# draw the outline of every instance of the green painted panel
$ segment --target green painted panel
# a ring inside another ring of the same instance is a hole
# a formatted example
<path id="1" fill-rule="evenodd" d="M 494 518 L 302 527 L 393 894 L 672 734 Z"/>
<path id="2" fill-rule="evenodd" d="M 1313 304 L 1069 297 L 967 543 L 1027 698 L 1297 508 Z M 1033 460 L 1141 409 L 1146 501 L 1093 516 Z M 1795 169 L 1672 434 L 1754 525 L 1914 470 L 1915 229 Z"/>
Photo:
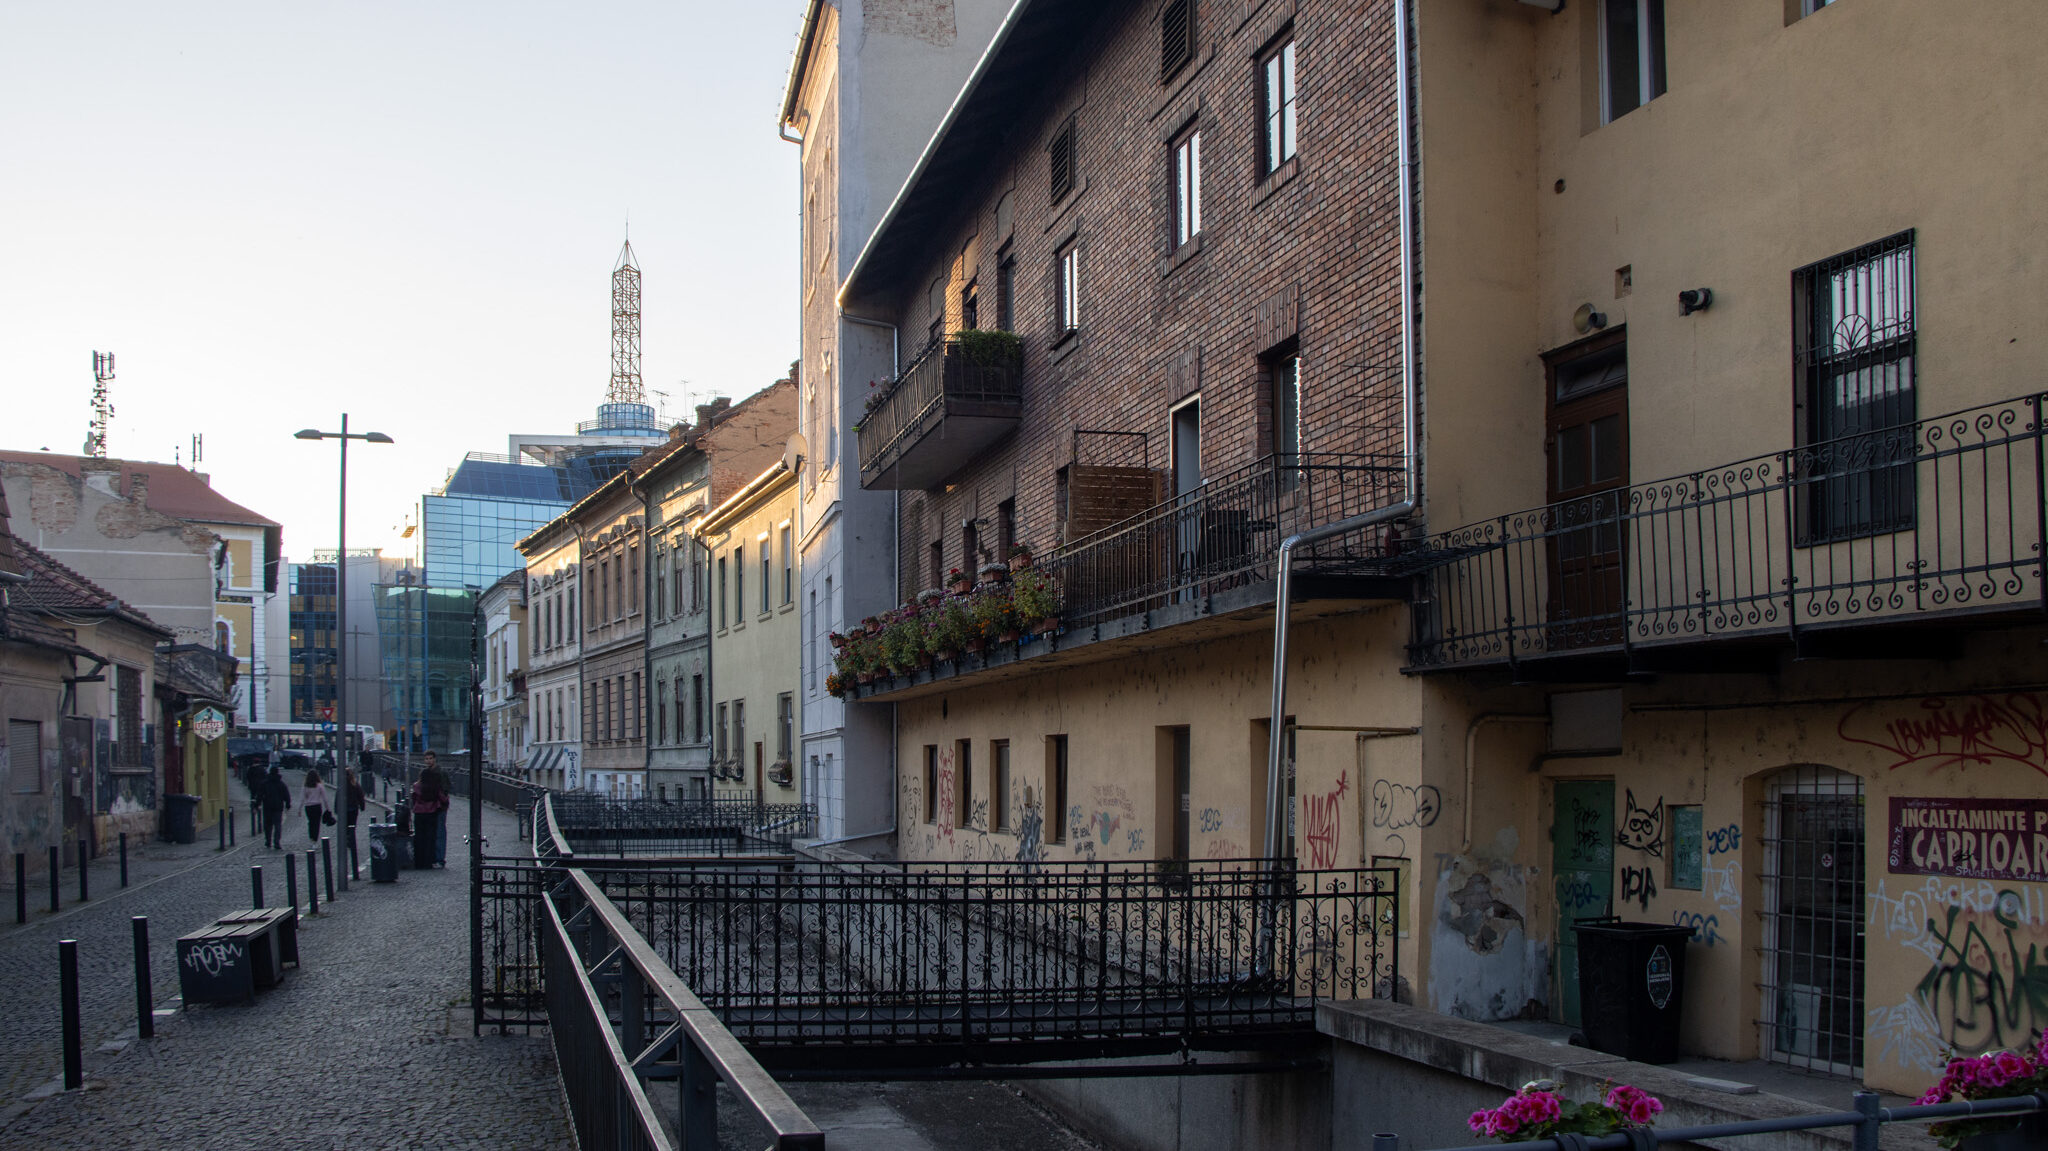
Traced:
<path id="1" fill-rule="evenodd" d="M 1552 873 L 1555 878 L 1556 909 L 1554 1010 L 1558 1021 L 1576 1027 L 1580 1022 L 1577 940 L 1572 928 L 1575 919 L 1612 914 L 1614 877 L 1614 784 L 1612 780 L 1569 780 L 1555 783 L 1554 822 L 1551 832 Z"/>
<path id="2" fill-rule="evenodd" d="M 1673 805 L 1668 808 L 1672 817 L 1670 848 L 1671 852 L 1671 867 L 1669 886 L 1673 889 L 1702 890 L 1703 833 L 1702 808 L 1698 805 Z"/>

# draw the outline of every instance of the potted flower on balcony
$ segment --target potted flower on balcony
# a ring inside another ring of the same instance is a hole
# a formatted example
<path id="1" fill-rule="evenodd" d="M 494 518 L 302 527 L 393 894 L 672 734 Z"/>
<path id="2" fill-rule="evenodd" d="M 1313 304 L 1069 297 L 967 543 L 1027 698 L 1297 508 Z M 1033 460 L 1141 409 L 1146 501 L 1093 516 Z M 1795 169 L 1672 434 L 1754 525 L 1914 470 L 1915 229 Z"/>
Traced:
<path id="1" fill-rule="evenodd" d="M 1663 1108 L 1662 1102 L 1633 1086 L 1608 1084 L 1601 1102 L 1574 1102 L 1563 1099 L 1559 1083 L 1551 1080 L 1530 1081 L 1496 1108 L 1476 1111 L 1467 1120 L 1472 1131 L 1506 1142 L 1534 1141 L 1562 1134 L 1578 1134 L 1597 1137 L 1651 1125 Z"/>
<path id="2" fill-rule="evenodd" d="M 1033 566 L 1034 556 L 1029 545 L 1019 544 L 1012 548 L 1008 560 L 1009 566 L 1013 572 L 1028 569 Z"/>
<path id="3" fill-rule="evenodd" d="M 960 568 L 956 567 L 949 570 L 947 577 L 947 590 L 956 595 L 964 595 L 972 590 L 973 578 Z"/>
<path id="4" fill-rule="evenodd" d="M 966 329 L 951 334 L 948 339 L 957 346 L 963 359 L 976 367 L 1004 367 L 1015 368 L 1021 361 L 1022 339 L 1014 333 L 998 329 Z"/>
<path id="5" fill-rule="evenodd" d="M 826 691 L 836 698 L 844 698 L 849 692 L 851 685 L 847 677 L 842 673 L 836 671 L 827 675 L 826 680 Z"/>
<path id="6" fill-rule="evenodd" d="M 1016 573 L 1012 581 L 1011 592 L 1017 617 L 1025 622 L 1027 630 L 1034 634 L 1048 634 L 1058 630 L 1058 594 L 1052 580 L 1043 572 L 1033 569 L 1026 569 Z"/>
<path id="7" fill-rule="evenodd" d="M 1951 1059 L 1938 1083 L 1916 1101 L 1921 1105 L 1958 1101 L 1977 1101 L 2037 1094 L 2048 1100 L 2048 1028 L 2044 1028 L 2030 1049 L 2025 1047 Z M 2048 1146 L 2048 1113 L 2036 1112 L 2030 1115 L 1964 1119 L 1931 1125 L 1929 1131 L 1943 1146 L 1964 1151 L 2020 1151 Z"/>
<path id="8" fill-rule="evenodd" d="M 1012 600 L 1006 589 L 991 589 L 973 597 L 971 610 L 978 635 L 984 641 L 1014 642 L 1017 635 L 1017 627 Z"/>
<path id="9" fill-rule="evenodd" d="M 903 609 L 885 626 L 881 639 L 882 658 L 890 672 L 895 675 L 905 675 L 918 666 L 921 658 L 928 664 L 928 657 L 924 651 L 923 628 L 914 609 Z"/>
<path id="10" fill-rule="evenodd" d="M 931 641 L 935 649 L 935 657 L 942 661 L 951 662 L 958 658 L 960 648 L 973 637 L 974 625 L 965 597 L 948 596 L 932 612 Z"/>
<path id="11" fill-rule="evenodd" d="M 982 584 L 986 585 L 1006 583 L 1009 579 L 1012 571 L 1007 564 L 991 562 L 981 566 L 977 571 L 978 580 Z"/>

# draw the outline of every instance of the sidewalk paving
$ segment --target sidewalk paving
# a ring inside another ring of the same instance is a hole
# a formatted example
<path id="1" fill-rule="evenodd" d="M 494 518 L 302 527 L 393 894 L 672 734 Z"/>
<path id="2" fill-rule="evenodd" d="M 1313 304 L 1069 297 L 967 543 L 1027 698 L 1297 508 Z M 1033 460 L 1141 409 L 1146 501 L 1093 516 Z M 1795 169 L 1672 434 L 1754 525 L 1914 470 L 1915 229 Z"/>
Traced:
<path id="1" fill-rule="evenodd" d="M 306 876 L 300 874 L 302 967 L 248 1006 L 203 1006 L 159 1016 L 156 1038 L 136 1041 L 130 915 L 150 916 L 152 981 L 159 1008 L 176 1006 L 175 938 L 251 904 L 249 866 L 262 864 L 270 906 L 284 905 L 284 853 L 263 848 L 244 833 L 227 853 L 209 843 L 173 847 L 154 843 L 143 861 L 131 846 L 131 886 L 123 892 L 104 861 L 94 865 L 91 902 L 73 907 L 77 874 L 69 872 L 64 911 L 0 931 L 0 977 L 10 992 L 0 1006 L 0 1147 L 118 1148 L 175 1146 L 564 1148 L 572 1145 L 551 1047 L 544 1036 L 472 1036 L 468 1005 L 467 804 L 458 798 L 452 811 L 446 870 L 405 871 L 396 886 L 369 883 L 366 841 L 364 878 L 315 917 L 303 917 Z M 51 1092 L 61 1068 L 56 940 L 79 939 L 86 1089 Z M 517 837 L 512 814 L 485 808 L 486 836 L 502 845 Z M 306 835 L 302 821 L 287 824 L 285 842 L 303 864 Z"/>

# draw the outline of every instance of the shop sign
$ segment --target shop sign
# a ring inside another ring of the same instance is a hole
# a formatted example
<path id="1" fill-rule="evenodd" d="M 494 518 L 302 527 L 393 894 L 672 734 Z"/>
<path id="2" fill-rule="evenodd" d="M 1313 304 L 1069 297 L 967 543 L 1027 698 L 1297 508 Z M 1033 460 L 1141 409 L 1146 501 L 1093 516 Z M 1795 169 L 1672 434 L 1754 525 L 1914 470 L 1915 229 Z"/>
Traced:
<path id="1" fill-rule="evenodd" d="M 1894 874 L 1940 875 L 1962 878 L 2048 882 L 2048 799 L 1963 799 L 1943 797 L 1891 797 L 1887 869 Z"/>
<path id="2" fill-rule="evenodd" d="M 209 706 L 196 713 L 191 722 L 192 731 L 201 739 L 207 742 L 218 741 L 226 732 L 228 727 L 227 718 L 219 709 Z"/>

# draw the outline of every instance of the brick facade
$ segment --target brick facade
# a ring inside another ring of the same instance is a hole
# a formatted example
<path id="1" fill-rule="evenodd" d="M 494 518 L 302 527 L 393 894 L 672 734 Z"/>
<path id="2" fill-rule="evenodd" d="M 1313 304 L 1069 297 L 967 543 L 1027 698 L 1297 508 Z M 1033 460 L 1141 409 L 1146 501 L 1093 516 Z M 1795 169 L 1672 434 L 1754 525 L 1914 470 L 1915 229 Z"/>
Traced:
<path id="1" fill-rule="evenodd" d="M 1159 4 L 1115 4 L 1087 25 L 1034 104 L 1016 109 L 1016 125 L 959 186 L 957 217 L 918 224 L 931 238 L 916 273 L 853 287 L 901 329 L 906 362 L 934 328 L 959 329 L 965 288 L 976 284 L 980 327 L 996 326 L 999 266 L 1014 260 L 1014 324 L 1024 343 L 1024 418 L 1017 433 L 934 492 L 904 492 L 898 534 L 902 594 L 929 585 L 934 543 L 943 568 L 973 568 L 979 557 L 965 557 L 963 521 L 979 518 L 980 547 L 992 548 L 999 505 L 1014 498 L 1015 538 L 1044 552 L 1059 542 L 1057 471 L 1073 463 L 1169 467 L 1172 407 L 1201 395 L 1201 472 L 1210 478 L 1273 451 L 1270 366 L 1279 354 L 1300 354 L 1302 452 L 1400 452 L 1397 176 L 1393 31 L 1388 14 L 1310 0 L 1245 4 L 1213 0 L 1198 5 L 1195 58 L 1162 83 Z M 1262 176 L 1259 60 L 1291 36 L 1297 51 L 1299 145 L 1296 157 Z M 1194 129 L 1202 133 L 1202 232 L 1175 248 L 1173 145 Z M 1071 244 L 1080 250 L 1079 332 L 1060 340 L 1055 318 L 1058 256 Z M 1071 121 L 1076 138 L 1072 192 L 1053 202 L 1048 146 Z"/>

